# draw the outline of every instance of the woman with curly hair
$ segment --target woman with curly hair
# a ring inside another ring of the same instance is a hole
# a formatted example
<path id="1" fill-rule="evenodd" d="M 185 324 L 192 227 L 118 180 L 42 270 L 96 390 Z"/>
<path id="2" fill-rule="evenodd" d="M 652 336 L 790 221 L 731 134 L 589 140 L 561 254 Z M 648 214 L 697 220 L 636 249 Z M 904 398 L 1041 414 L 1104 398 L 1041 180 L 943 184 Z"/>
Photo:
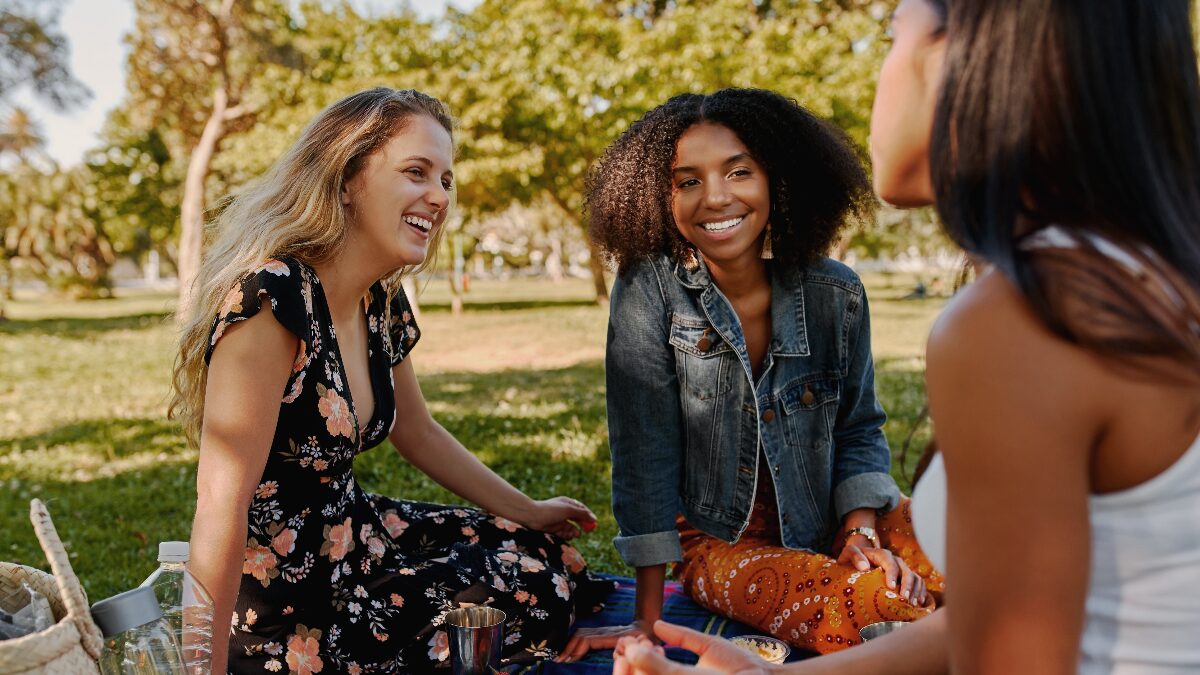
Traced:
<path id="1" fill-rule="evenodd" d="M 979 276 L 948 305 L 928 337 L 926 381 L 939 449 L 913 492 L 915 523 L 921 543 L 952 579 L 943 609 L 914 625 L 840 654 L 774 667 L 718 639 L 660 622 L 658 636 L 702 654 L 696 670 L 671 662 L 646 641 L 628 640 L 614 672 L 623 675 L 792 673 L 796 675 L 1194 675 L 1200 672 L 1200 134 L 1200 82 L 1190 0 L 901 0 L 892 19 L 893 44 L 881 68 L 872 119 L 873 180 L 881 197 L 900 206 L 936 205 L 946 234 L 978 261 Z"/>
<path id="2" fill-rule="evenodd" d="M 621 532 L 614 542 L 625 562 L 638 569 L 634 625 L 578 631 L 560 658 L 571 660 L 633 632 L 649 635 L 661 612 L 666 562 L 692 598 L 710 610 L 756 627 L 804 648 L 827 653 L 858 642 L 857 627 L 880 620 L 913 620 L 928 613 L 941 580 L 914 543 L 906 506 L 889 471 L 890 453 L 881 429 L 886 416 L 876 399 L 867 302 L 861 281 L 848 267 L 824 257 L 849 217 L 868 216 L 872 202 L 869 180 L 845 136 L 789 99 L 765 90 L 727 89 L 708 95 L 682 94 L 646 114 L 609 148 L 591 178 L 588 206 L 592 237 L 620 266 L 612 297 L 606 360 L 608 415 L 613 468 L 613 507 Z"/>
<path id="3" fill-rule="evenodd" d="M 444 613 L 460 605 L 492 604 L 507 614 L 505 658 L 521 663 L 552 655 L 565 641 L 573 616 L 593 611 L 613 584 L 589 577 L 579 553 L 566 542 L 595 520 L 588 507 L 569 497 L 534 500 L 484 466 L 429 414 L 410 356 L 420 336 L 399 277 L 426 264 L 452 203 L 453 122 L 441 101 L 416 91 L 378 88 L 351 95 L 323 110 L 269 172 L 231 199 L 220 216 L 196 286 L 197 301 L 183 332 L 175 375 L 175 410 L 199 450 L 196 512 L 192 532 L 190 569 L 212 593 L 215 603 L 212 655 L 215 672 L 418 673 L 449 665 Z M 389 439 L 405 460 L 481 510 L 391 498 L 365 491 L 352 472 L 355 457 Z"/>

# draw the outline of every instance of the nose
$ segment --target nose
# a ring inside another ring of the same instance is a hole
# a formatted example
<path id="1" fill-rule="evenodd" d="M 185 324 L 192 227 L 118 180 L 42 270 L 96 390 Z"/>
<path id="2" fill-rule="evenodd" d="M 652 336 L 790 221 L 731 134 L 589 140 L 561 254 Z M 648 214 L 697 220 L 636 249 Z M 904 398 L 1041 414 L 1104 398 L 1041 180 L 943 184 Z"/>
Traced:
<path id="1" fill-rule="evenodd" d="M 732 195 L 724 180 L 712 180 L 705 182 L 704 202 L 707 207 L 713 209 L 722 209 L 728 206 L 732 201 Z"/>
<path id="2" fill-rule="evenodd" d="M 442 185 L 440 181 L 433 181 L 433 184 L 427 192 L 426 199 L 427 203 L 436 211 L 440 212 L 445 210 L 449 203 L 450 198 L 449 191 Z"/>

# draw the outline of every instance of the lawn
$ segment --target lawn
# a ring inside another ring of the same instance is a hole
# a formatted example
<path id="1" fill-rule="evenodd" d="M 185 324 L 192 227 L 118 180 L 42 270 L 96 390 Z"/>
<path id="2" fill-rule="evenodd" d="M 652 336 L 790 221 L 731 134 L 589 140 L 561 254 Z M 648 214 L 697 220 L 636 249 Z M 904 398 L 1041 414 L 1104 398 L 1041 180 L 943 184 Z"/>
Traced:
<path id="1" fill-rule="evenodd" d="M 173 355 L 172 297 L 162 294 L 128 291 L 111 300 L 71 303 L 23 295 L 8 306 L 9 321 L 0 324 L 0 489 L 0 559 L 46 567 L 28 522 L 28 500 L 36 496 L 46 501 L 88 593 L 94 601 L 136 585 L 154 569 L 157 541 L 188 538 L 194 500 L 195 452 L 185 446 L 179 427 L 165 417 Z M 476 283 L 466 297 L 467 312 L 452 317 L 444 281 L 421 288 L 423 339 L 413 357 L 430 407 L 443 425 L 507 479 L 538 498 L 565 493 L 585 500 L 600 517 L 599 527 L 579 545 L 595 569 L 628 574 L 609 542 L 617 531 L 609 506 L 609 464 L 604 409 L 603 362 L 606 310 L 589 302 L 590 282 L 570 281 L 559 283 L 520 281 Z M 911 277 L 868 276 L 879 394 L 891 417 L 885 429 L 893 448 L 899 450 L 923 404 L 923 340 L 943 300 L 899 300 L 911 287 Z M 407 465 L 386 445 L 360 457 L 355 470 L 366 489 L 414 499 L 452 501 L 456 499 Z M 929 433 L 922 428 L 913 442 L 919 450 Z"/>

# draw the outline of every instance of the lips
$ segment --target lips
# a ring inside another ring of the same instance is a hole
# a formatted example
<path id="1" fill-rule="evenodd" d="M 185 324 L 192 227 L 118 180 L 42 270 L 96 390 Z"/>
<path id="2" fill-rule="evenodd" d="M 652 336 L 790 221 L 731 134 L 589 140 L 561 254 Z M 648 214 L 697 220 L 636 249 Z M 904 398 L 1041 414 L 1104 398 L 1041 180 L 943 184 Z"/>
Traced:
<path id="1" fill-rule="evenodd" d="M 430 232 L 433 226 L 433 222 L 429 219 L 421 216 L 410 215 L 406 215 L 402 218 L 404 222 L 426 235 Z"/>

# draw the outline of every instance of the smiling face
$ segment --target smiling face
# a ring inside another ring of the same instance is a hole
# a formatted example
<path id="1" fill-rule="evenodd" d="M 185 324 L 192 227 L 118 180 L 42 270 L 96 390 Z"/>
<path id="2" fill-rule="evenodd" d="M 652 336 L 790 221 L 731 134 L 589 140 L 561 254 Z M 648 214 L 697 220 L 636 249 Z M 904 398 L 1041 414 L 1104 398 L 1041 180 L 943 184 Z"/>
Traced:
<path id="1" fill-rule="evenodd" d="M 419 265 L 426 257 L 431 236 L 445 219 L 452 189 L 452 140 L 445 128 L 428 115 L 420 114 L 408 119 L 404 127 L 383 146 L 367 158 L 362 167 L 343 187 L 341 199 L 347 210 L 349 236 L 353 247 L 378 259 L 383 269 L 392 270 L 404 266 Z"/>
<path id="2" fill-rule="evenodd" d="M 871 120 L 870 147 L 876 192 L 885 201 L 902 208 L 931 204 L 934 196 L 930 175 L 929 154 L 931 134 L 940 85 L 945 45 L 944 32 L 940 30 L 942 19 L 927 0 L 902 0 L 892 19 L 893 44 L 881 67 Z"/>
<path id="3" fill-rule="evenodd" d="M 700 122 L 687 129 L 677 141 L 672 173 L 672 212 L 676 226 L 684 238 L 698 249 L 707 262 L 724 264 L 748 258 L 759 258 L 762 245 L 762 237 L 770 212 L 770 192 L 767 172 L 751 155 L 746 146 L 731 129 L 719 124 Z"/>

